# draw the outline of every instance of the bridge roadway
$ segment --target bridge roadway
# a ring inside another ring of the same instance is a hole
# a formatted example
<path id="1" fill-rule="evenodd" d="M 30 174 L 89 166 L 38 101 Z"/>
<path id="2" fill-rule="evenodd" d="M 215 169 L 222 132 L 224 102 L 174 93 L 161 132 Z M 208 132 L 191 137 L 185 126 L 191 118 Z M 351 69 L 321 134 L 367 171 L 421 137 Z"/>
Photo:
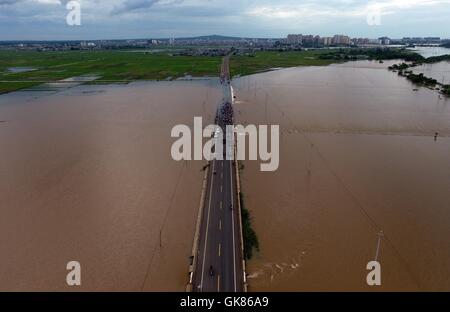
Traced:
<path id="1" fill-rule="evenodd" d="M 193 292 L 244 292 L 243 264 L 241 244 L 241 225 L 238 206 L 238 200 L 236 182 L 236 170 L 234 160 L 215 160 L 210 162 L 205 199 L 201 220 L 199 242 L 193 276 Z M 229 55 L 223 59 L 221 74 L 221 83 L 224 90 L 224 97 L 222 105 L 226 103 L 233 103 L 229 70 Z M 218 124 L 225 131 L 225 122 L 219 107 L 217 116 Z"/>

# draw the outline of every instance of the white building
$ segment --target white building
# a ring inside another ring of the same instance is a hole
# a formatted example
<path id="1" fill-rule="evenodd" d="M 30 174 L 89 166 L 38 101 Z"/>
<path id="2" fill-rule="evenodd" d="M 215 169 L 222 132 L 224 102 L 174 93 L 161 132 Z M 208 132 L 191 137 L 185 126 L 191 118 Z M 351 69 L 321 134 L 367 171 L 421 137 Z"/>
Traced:
<path id="1" fill-rule="evenodd" d="M 321 41 L 323 45 L 327 46 L 332 45 L 333 41 L 333 38 L 331 37 L 324 37 L 320 39 L 322 40 Z"/>
<path id="2" fill-rule="evenodd" d="M 301 34 L 289 34 L 287 37 L 287 43 L 290 44 L 302 44 L 303 42 L 303 35 Z"/>

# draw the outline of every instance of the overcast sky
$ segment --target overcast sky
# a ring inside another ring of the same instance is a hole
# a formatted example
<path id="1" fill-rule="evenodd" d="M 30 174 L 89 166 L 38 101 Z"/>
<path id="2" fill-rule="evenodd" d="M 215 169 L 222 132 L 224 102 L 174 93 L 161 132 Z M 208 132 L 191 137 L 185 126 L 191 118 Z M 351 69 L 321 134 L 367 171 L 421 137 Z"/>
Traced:
<path id="1" fill-rule="evenodd" d="M 450 39 L 450 0 L 327 0 L 159 0 L 79 0 L 81 7 L 81 26 L 67 26 L 66 21 L 67 10 L 65 5 L 69 0 L 0 0 L 0 40 L 33 40 L 143 38 L 180 37 L 215 34 L 234 36 L 257 37 L 284 37 L 290 33 L 317 34 L 324 36 L 336 34 L 347 34 L 353 37 L 379 37 L 385 35 L 395 38 L 410 36 L 438 36 Z M 377 23 L 377 16 L 381 25 L 368 25 Z"/>

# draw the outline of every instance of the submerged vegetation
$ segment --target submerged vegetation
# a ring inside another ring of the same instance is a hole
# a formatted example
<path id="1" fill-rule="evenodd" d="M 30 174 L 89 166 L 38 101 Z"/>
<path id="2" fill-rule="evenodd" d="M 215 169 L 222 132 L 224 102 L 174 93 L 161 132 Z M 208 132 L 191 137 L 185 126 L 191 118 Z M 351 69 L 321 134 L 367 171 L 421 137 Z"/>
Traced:
<path id="1" fill-rule="evenodd" d="M 442 88 L 442 93 L 445 94 L 445 95 L 450 97 L 450 85 L 444 85 Z"/>
<path id="2" fill-rule="evenodd" d="M 438 84 L 437 80 L 430 78 L 426 77 L 423 73 L 417 74 L 413 73 L 413 71 L 409 70 L 407 70 L 411 67 L 418 66 L 414 64 L 400 63 L 402 64 L 395 64 L 389 67 L 388 69 L 395 72 L 398 72 L 398 75 L 401 76 L 405 77 L 412 82 L 419 85 L 425 85 L 423 86 L 433 87 L 437 85 L 435 84 Z"/>
<path id="3" fill-rule="evenodd" d="M 249 261 L 253 255 L 253 250 L 255 249 L 259 252 L 259 242 L 256 233 L 251 226 L 251 220 L 249 211 L 246 208 L 244 202 L 244 194 L 240 192 L 240 199 L 242 218 L 242 225 L 244 245 L 244 258 Z"/>
<path id="4" fill-rule="evenodd" d="M 415 84 L 425 86 L 431 88 L 435 88 L 439 85 L 441 93 L 447 96 L 450 96 L 450 85 L 442 84 L 435 79 L 427 77 L 422 73 L 416 74 L 410 69 L 419 66 L 423 64 L 431 64 L 440 62 L 445 61 L 450 61 L 450 55 L 440 55 L 442 56 L 437 56 L 425 58 L 421 61 L 413 61 L 412 63 L 408 63 L 394 64 L 387 69 L 398 73 L 398 75 L 405 77 L 410 81 Z"/>
<path id="5" fill-rule="evenodd" d="M 408 72 L 406 76 L 406 78 L 414 83 L 432 87 L 436 86 L 437 82 L 437 80 L 430 78 L 426 77 L 423 73 L 417 74 L 411 73 L 413 72 Z"/>

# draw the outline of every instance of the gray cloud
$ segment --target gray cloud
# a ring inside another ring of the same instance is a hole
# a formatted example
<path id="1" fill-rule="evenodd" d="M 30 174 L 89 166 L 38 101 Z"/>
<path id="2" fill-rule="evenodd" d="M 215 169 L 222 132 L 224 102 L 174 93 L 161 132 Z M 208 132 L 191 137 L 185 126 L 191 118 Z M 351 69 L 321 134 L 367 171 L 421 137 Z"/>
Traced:
<path id="1" fill-rule="evenodd" d="M 375 37 L 385 35 L 396 37 L 417 35 L 422 36 L 432 35 L 450 37 L 450 25 L 447 17 L 450 12 L 450 0 L 79 0 L 82 5 L 82 26 L 77 28 L 67 27 L 65 20 L 67 11 L 64 5 L 68 0 L 51 1 L 37 0 L 0 0 L 0 40 L 7 38 L 18 39 L 24 38 L 37 39 L 42 37 L 58 39 L 65 38 L 123 38 L 173 36 L 189 36 L 216 33 L 227 35 L 234 35 L 268 37 L 281 37 L 292 32 L 332 35 L 334 33 L 346 33 L 350 35 Z M 366 13 L 371 5 L 377 5 L 390 14 L 383 16 L 383 24 L 379 27 L 369 27 L 366 22 Z M 432 24 L 433 20 L 440 21 Z"/>
<path id="2" fill-rule="evenodd" d="M 0 0 L 0 6 L 4 5 L 7 6 L 5 5 L 10 5 L 15 4 L 23 0 Z"/>
<path id="3" fill-rule="evenodd" d="M 161 2 L 161 0 L 126 0 L 126 1 L 119 5 L 114 8 L 111 13 L 112 15 L 116 15 L 125 13 L 132 12 L 144 9 L 147 9 L 159 2 Z"/>

